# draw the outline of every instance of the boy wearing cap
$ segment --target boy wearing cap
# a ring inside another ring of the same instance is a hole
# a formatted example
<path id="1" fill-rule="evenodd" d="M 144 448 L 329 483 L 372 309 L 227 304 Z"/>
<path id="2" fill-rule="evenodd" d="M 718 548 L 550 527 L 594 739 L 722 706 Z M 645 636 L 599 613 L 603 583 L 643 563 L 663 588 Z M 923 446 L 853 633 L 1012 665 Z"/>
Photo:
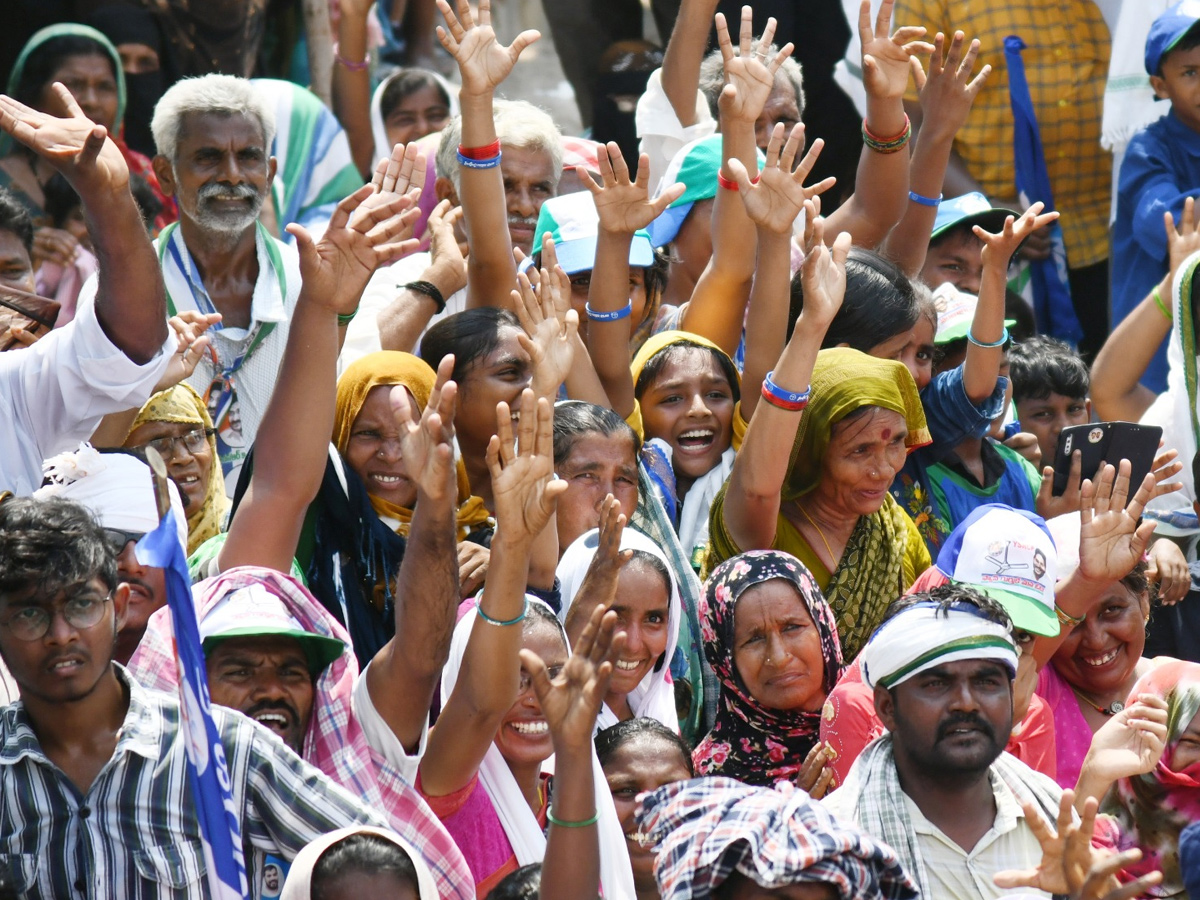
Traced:
<path id="1" fill-rule="evenodd" d="M 1179 220 L 1185 199 L 1200 192 L 1200 27 L 1200 1 L 1183 0 L 1159 16 L 1152 25 L 1145 47 L 1145 67 L 1158 100 L 1170 101 L 1171 111 L 1133 136 L 1120 169 L 1116 215 L 1112 232 L 1112 321 L 1115 327 L 1153 290 L 1168 268 L 1167 238 L 1163 226 L 1164 212 Z M 1157 394 L 1166 389 L 1167 362 L 1164 342 L 1140 381 Z M 1160 305 L 1168 319 L 1170 298 L 1164 296 Z"/>

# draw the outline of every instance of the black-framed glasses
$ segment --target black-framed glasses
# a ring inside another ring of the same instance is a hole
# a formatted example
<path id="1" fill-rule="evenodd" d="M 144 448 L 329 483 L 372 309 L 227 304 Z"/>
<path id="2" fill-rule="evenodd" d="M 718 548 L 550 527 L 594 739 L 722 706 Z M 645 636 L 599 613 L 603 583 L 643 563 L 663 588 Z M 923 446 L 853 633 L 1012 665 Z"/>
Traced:
<path id="1" fill-rule="evenodd" d="M 17 640 L 28 641 L 40 640 L 48 632 L 55 613 L 55 608 L 32 606 L 18 606 L 4 619 L 3 623 Z M 58 607 L 67 623 L 74 628 L 81 630 L 93 627 L 103 618 L 105 606 L 112 598 L 111 592 L 104 596 L 88 593 L 69 598 Z"/>
<path id="2" fill-rule="evenodd" d="M 520 671 L 519 690 L 519 694 L 524 694 L 530 690 L 532 685 L 532 677 L 523 667 Z M 550 679 L 554 680 L 561 674 L 565 667 L 564 665 L 547 666 L 547 673 Z"/>
<path id="3" fill-rule="evenodd" d="M 204 450 L 208 445 L 208 438 L 215 434 L 215 430 L 210 428 L 197 427 L 180 435 L 172 436 L 166 436 L 152 440 L 131 449 L 144 454 L 145 447 L 152 447 L 166 460 L 172 459 L 177 453 L 181 444 L 191 455 Z"/>
<path id="4" fill-rule="evenodd" d="M 118 555 L 123 552 L 130 541 L 137 542 L 144 536 L 145 532 L 132 532 L 107 527 L 103 529 L 104 536 L 112 550 Z"/>

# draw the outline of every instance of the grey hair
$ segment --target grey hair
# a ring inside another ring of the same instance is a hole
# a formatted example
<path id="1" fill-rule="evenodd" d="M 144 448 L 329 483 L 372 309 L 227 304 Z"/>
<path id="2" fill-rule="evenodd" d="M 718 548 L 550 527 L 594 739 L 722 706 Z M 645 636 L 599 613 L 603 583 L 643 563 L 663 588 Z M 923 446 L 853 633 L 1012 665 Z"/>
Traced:
<path id="1" fill-rule="evenodd" d="M 501 144 L 522 149 L 543 151 L 550 156 L 556 187 L 561 175 L 563 155 L 560 131 L 548 113 L 526 101 L 495 99 L 493 103 L 495 129 Z M 456 116 L 443 129 L 436 156 L 437 174 L 450 178 L 457 193 L 460 188 L 460 169 L 456 152 L 461 141 L 462 116 Z"/>
<path id="2" fill-rule="evenodd" d="M 158 154 L 175 161 L 184 116 L 189 113 L 212 113 L 250 116 L 258 121 L 264 135 L 264 151 L 268 152 L 277 130 L 273 108 L 248 79 L 222 74 L 208 74 L 203 76 L 181 80 L 166 91 L 155 107 L 151 127 Z"/>
<path id="3" fill-rule="evenodd" d="M 718 100 L 724 86 L 723 61 L 721 51 L 717 49 L 708 54 L 702 61 L 699 78 L 699 89 L 704 95 L 714 119 L 719 119 Z M 805 106 L 802 69 L 798 61 L 789 55 L 782 65 L 779 71 L 790 83 L 795 93 L 799 112 L 802 118 Z M 779 51 L 779 47 L 773 43 L 765 51 L 768 60 L 773 58 Z M 738 50 L 735 45 L 733 54 L 738 55 Z"/>

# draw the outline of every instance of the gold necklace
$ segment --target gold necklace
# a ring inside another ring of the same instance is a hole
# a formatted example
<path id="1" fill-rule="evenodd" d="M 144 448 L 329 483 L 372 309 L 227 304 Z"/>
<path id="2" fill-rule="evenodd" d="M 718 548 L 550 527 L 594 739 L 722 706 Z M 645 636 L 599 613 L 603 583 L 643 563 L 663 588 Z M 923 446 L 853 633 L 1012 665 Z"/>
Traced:
<path id="1" fill-rule="evenodd" d="M 798 499 L 795 503 L 795 505 L 806 519 L 817 531 L 827 551 L 831 564 L 830 569 L 831 573 L 837 567 L 838 559 L 832 552 L 831 547 L 822 530 L 815 520 L 811 517 L 803 507 Z"/>
<path id="2" fill-rule="evenodd" d="M 1120 712 L 1124 709 L 1124 704 L 1121 700 L 1117 700 L 1104 707 L 1095 702 L 1092 698 L 1072 685 L 1072 690 L 1076 694 L 1077 698 L 1082 700 L 1103 716 L 1110 717 Z"/>

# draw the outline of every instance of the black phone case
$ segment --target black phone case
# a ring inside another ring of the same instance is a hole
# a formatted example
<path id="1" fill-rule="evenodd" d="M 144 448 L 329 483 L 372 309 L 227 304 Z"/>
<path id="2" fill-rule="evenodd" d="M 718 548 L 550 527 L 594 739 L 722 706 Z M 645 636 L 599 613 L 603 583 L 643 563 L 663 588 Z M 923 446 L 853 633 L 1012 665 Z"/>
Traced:
<path id="1" fill-rule="evenodd" d="M 1060 433 L 1054 464 L 1053 495 L 1058 496 L 1064 492 L 1070 475 L 1071 454 L 1076 450 L 1081 451 L 1081 478 L 1093 478 L 1103 462 L 1118 465 L 1121 459 L 1128 459 L 1131 465 L 1130 488 L 1131 495 L 1151 470 L 1162 433 L 1162 428 L 1125 422 L 1103 422 L 1068 427 Z"/>

